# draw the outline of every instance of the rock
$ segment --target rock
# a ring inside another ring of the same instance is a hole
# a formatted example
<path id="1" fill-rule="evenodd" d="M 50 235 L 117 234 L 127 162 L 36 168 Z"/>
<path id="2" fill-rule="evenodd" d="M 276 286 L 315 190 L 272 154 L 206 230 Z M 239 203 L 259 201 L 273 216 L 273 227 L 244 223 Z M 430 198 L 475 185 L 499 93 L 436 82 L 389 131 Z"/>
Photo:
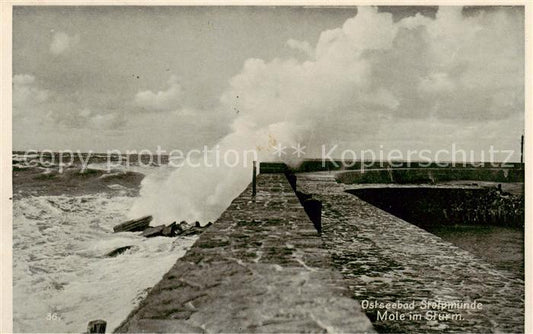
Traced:
<path id="1" fill-rule="evenodd" d="M 130 232 L 143 231 L 149 227 L 149 223 L 152 221 L 153 217 L 150 215 L 135 219 L 134 219 L 127 221 L 115 226 L 113 229 L 115 233 L 118 232 Z"/>
<path id="2" fill-rule="evenodd" d="M 165 236 L 166 237 L 174 237 L 184 231 L 180 229 L 180 225 L 178 225 L 174 222 L 167 226 L 163 225 L 159 225 L 155 227 L 151 227 L 145 230 L 141 235 L 145 237 Z"/>
<path id="3" fill-rule="evenodd" d="M 185 236 L 195 235 L 199 234 L 203 232 L 201 228 L 193 227 L 180 233 L 180 235 Z"/>
<path id="4" fill-rule="evenodd" d="M 106 325 L 107 325 L 106 321 L 102 320 L 93 320 L 88 323 L 87 332 L 88 333 L 105 333 L 106 329 Z"/>
<path id="5" fill-rule="evenodd" d="M 190 227 L 190 225 L 185 221 L 181 221 L 178 226 L 179 226 L 179 230 L 183 231 L 189 229 Z"/>
<path id="6" fill-rule="evenodd" d="M 150 227 L 144 230 L 142 234 L 141 235 L 145 237 L 149 237 L 162 236 L 163 234 L 163 230 L 164 230 L 166 226 L 164 225 L 160 225 L 155 227 Z"/>
<path id="7" fill-rule="evenodd" d="M 185 236 L 195 235 L 203 233 L 205 229 L 212 225 L 212 222 L 208 222 L 205 226 L 203 226 L 197 221 L 194 226 L 187 229 L 188 230 L 184 230 L 179 234 Z"/>
<path id="8" fill-rule="evenodd" d="M 127 246 L 120 247 L 106 254 L 107 257 L 115 257 L 119 255 L 132 248 L 134 246 L 129 245 Z"/>
<path id="9" fill-rule="evenodd" d="M 203 227 L 199 221 L 195 221 L 194 225 L 192 226 L 185 221 L 181 221 L 178 225 L 175 226 L 175 234 L 171 235 L 173 236 L 177 235 L 186 236 L 194 235 L 202 233 L 204 229 L 212 225 L 212 222 L 207 222 L 209 223 L 204 226 Z"/>
<path id="10" fill-rule="evenodd" d="M 162 235 L 168 237 L 173 237 L 177 235 L 179 227 L 176 223 L 177 222 L 173 222 L 173 223 L 165 227 L 162 232 Z"/>

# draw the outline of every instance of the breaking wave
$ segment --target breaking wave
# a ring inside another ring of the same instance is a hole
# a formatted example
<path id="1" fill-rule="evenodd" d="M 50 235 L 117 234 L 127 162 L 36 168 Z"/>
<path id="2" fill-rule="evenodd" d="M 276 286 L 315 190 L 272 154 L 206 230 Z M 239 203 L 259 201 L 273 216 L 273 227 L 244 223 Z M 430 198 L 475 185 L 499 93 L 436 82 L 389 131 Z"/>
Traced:
<path id="1" fill-rule="evenodd" d="M 144 238 L 135 233 L 112 233 L 112 227 L 127 218 L 126 214 L 134 201 L 133 197 L 101 193 L 81 196 L 51 196 L 29 197 L 15 200 L 13 208 L 13 324 L 15 332 L 84 332 L 89 320 L 102 319 L 108 321 L 108 330 L 113 330 L 139 302 L 147 292 L 194 242 L 196 237 L 174 238 Z M 107 253 L 121 246 L 132 246 L 128 251 L 116 257 L 105 257 Z"/>

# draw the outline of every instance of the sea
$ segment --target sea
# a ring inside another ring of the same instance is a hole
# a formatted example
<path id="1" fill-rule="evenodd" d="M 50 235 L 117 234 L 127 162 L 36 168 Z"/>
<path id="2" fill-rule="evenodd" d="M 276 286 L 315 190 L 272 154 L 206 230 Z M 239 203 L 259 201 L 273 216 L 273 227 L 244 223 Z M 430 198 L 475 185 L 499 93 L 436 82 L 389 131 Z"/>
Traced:
<path id="1" fill-rule="evenodd" d="M 115 177 L 110 177 L 102 163 L 95 163 L 88 166 L 91 173 L 80 173 L 77 166 L 71 167 L 70 172 L 60 174 L 51 166 L 40 166 L 29 168 L 22 167 L 23 158 L 14 155 L 13 240 L 13 332 L 85 332 L 89 321 L 99 319 L 107 321 L 107 331 L 110 332 L 120 324 L 170 268 L 196 241 L 197 236 L 169 238 L 165 237 L 144 238 L 137 232 L 113 233 L 113 227 L 129 218 L 127 214 L 137 196 L 140 185 L 134 180 L 166 177 L 173 169 L 162 166 L 126 166 L 113 171 Z M 122 246 L 133 246 L 128 250 L 114 258 L 105 255 Z"/>

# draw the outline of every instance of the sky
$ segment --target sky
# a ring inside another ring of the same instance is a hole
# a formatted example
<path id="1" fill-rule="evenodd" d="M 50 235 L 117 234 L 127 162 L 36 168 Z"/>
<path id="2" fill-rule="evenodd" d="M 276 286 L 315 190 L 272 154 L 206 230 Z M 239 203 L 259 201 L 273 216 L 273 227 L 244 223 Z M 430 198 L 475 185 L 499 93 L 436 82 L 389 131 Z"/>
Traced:
<path id="1" fill-rule="evenodd" d="M 174 149 L 187 150 L 215 144 L 231 133 L 245 133 L 238 140 L 255 140 L 256 133 L 290 143 L 303 142 L 316 156 L 321 145 L 348 147 L 354 149 L 447 149 L 453 144 L 466 150 L 486 150 L 491 144 L 502 150 L 519 150 L 524 127 L 524 13 L 522 7 L 342 7 L 15 7 L 13 11 L 13 150 L 37 149 L 94 151 L 155 149 L 159 146 L 168 151 Z"/>

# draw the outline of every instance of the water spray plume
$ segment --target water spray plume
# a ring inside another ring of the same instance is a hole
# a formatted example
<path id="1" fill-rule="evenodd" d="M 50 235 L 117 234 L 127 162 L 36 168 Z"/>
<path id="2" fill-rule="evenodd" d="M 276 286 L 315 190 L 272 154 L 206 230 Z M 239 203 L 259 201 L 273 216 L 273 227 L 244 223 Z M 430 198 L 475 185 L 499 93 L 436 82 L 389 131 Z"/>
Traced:
<path id="1" fill-rule="evenodd" d="M 131 216 L 154 215 L 154 225 L 180 220 L 208 222 L 217 218 L 227 206 L 251 181 L 250 173 L 253 160 L 298 162 L 298 158 L 291 154 L 275 155 L 273 150 L 278 144 L 288 147 L 298 144 L 308 147 L 306 157 L 315 157 L 319 151 L 315 144 L 327 144 L 339 139 L 358 145 L 357 150 L 368 148 L 370 139 L 379 138 L 395 143 L 412 138 L 413 133 L 421 134 L 426 149 L 442 146 L 443 140 L 489 133 L 487 126 L 501 127 L 502 122 L 523 126 L 522 102 L 524 98 L 523 80 L 524 69 L 517 57 L 523 57 L 523 22 L 510 15 L 510 8 L 464 15 L 461 7 L 441 7 L 433 19 L 419 14 L 395 21 L 390 13 L 380 12 L 374 7 L 359 7 L 355 16 L 347 20 L 341 27 L 322 32 L 315 46 L 305 41 L 290 40 L 288 46 L 300 51 L 303 58 L 274 59 L 268 62 L 260 59 L 247 59 L 240 73 L 231 78 L 229 86 L 220 98 L 219 111 L 235 114 L 231 132 L 217 143 L 221 155 L 210 152 L 197 168 L 186 164 L 166 178 L 147 177 L 142 184 L 141 195 L 130 212 Z M 238 166 L 229 166 L 220 159 L 231 149 L 241 153 Z M 257 151 L 256 157 L 243 158 L 244 151 Z M 488 120 L 485 127 L 479 125 L 479 119 Z M 450 120 L 459 120 L 450 126 Z M 468 124 L 477 124 L 474 129 Z"/>

